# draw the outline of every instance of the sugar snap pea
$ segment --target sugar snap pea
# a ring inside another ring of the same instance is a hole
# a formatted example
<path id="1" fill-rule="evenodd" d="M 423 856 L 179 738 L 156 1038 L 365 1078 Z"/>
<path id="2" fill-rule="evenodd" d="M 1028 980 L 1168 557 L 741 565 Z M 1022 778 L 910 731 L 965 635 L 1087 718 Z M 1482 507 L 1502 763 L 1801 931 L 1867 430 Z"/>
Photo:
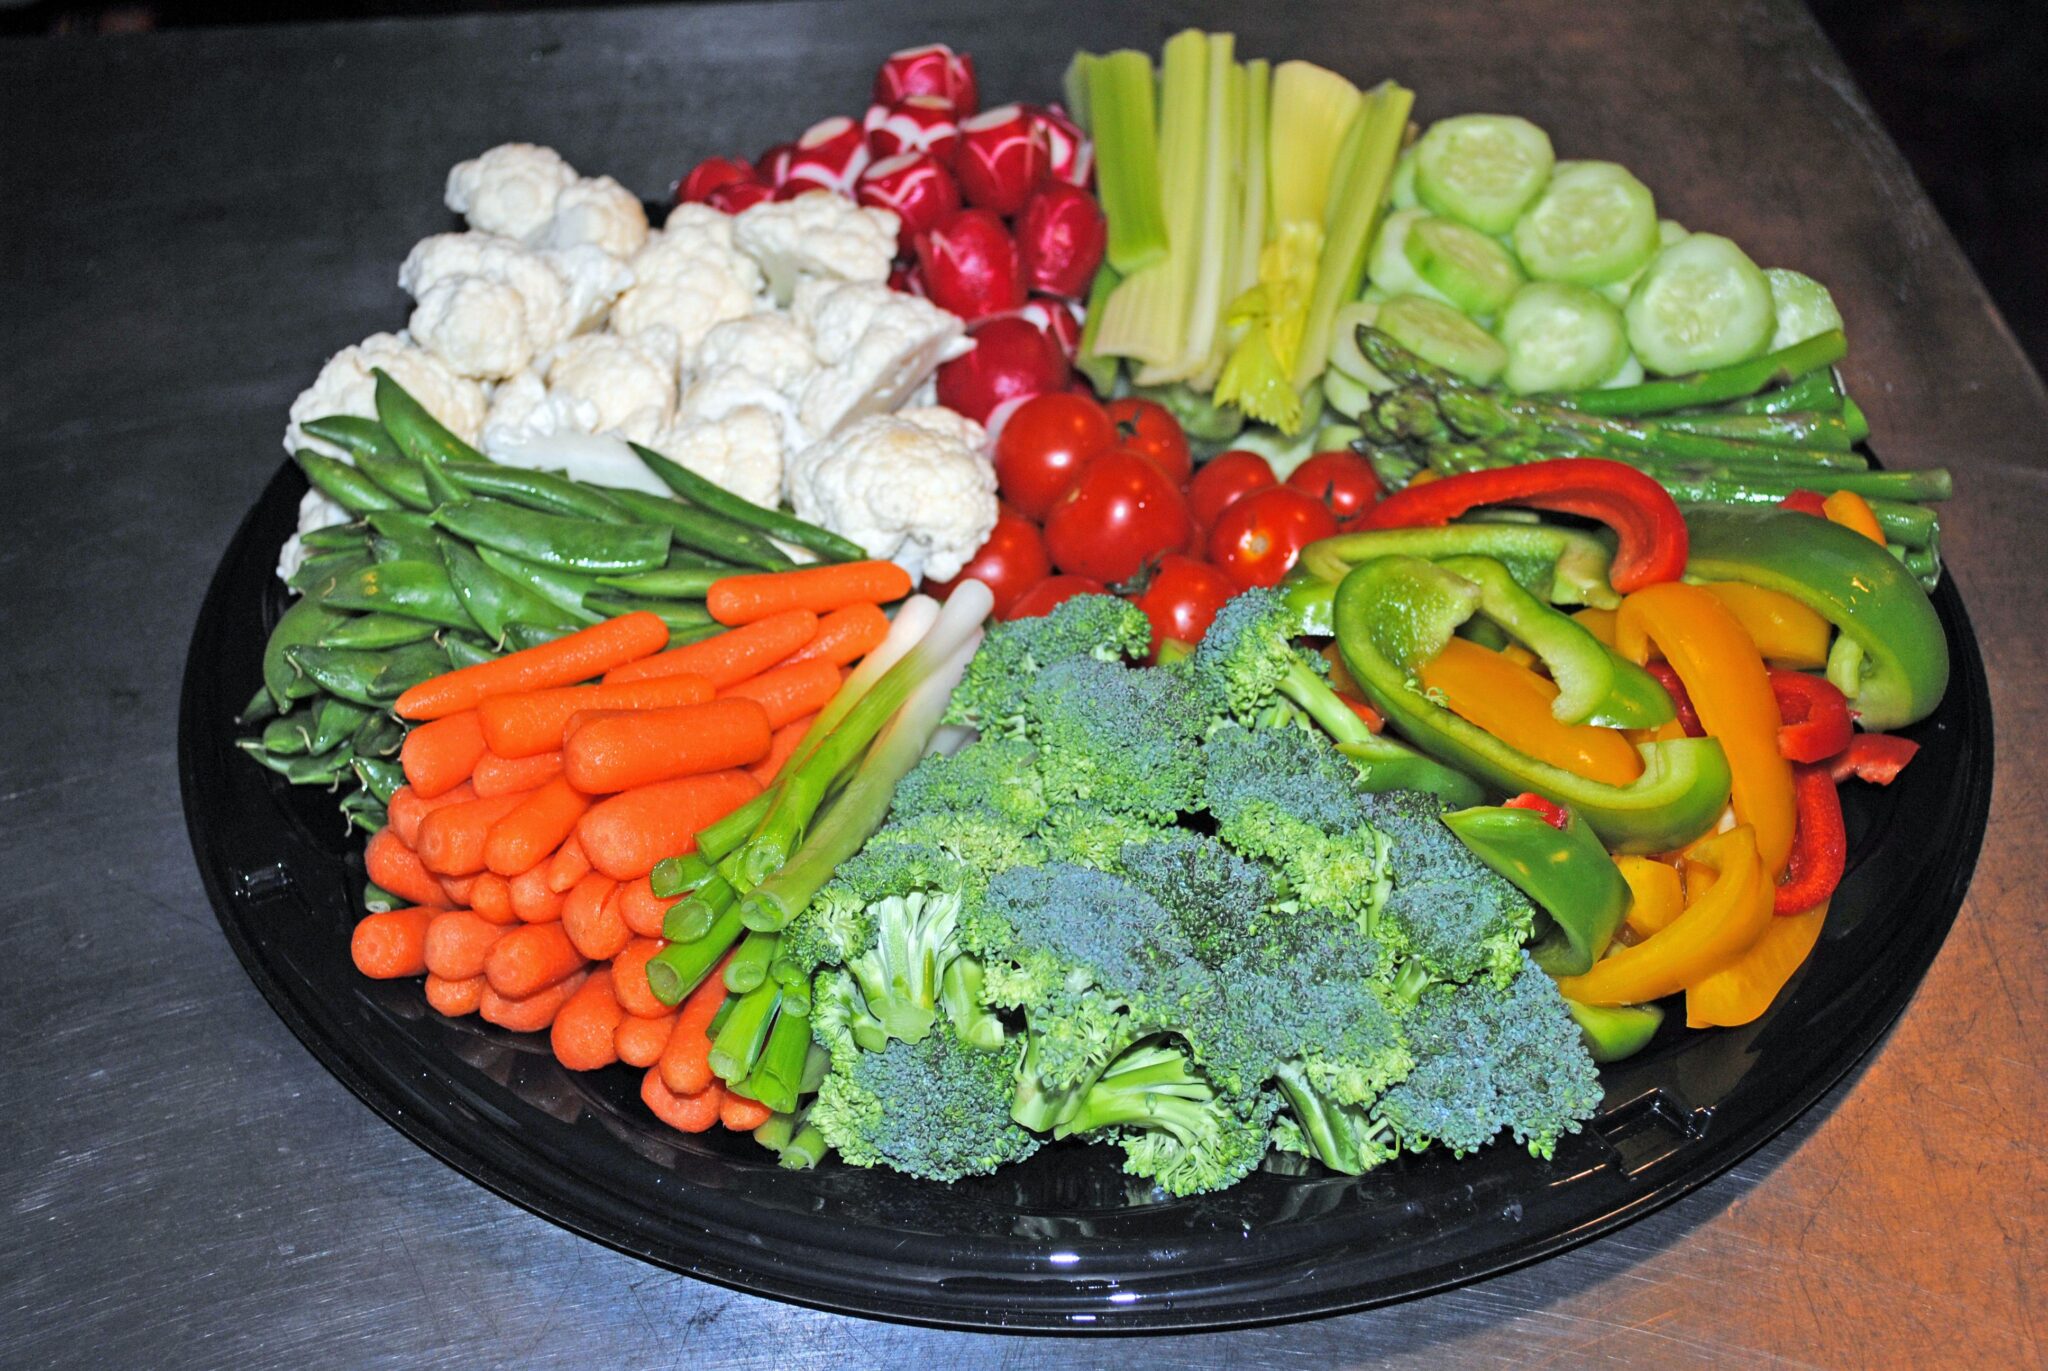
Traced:
<path id="1" fill-rule="evenodd" d="M 655 475 L 690 504 L 816 552 L 830 561 L 864 560 L 867 555 L 864 549 L 839 535 L 772 508 L 757 505 L 639 443 L 630 446 Z"/>
<path id="2" fill-rule="evenodd" d="M 446 474 L 469 494 L 499 498 L 545 513 L 561 514 L 619 524 L 635 522 L 621 504 L 602 491 L 555 473 L 486 462 L 450 462 L 445 465 Z"/>
<path id="3" fill-rule="evenodd" d="M 375 404 L 380 422 L 404 454 L 424 464 L 429 455 L 452 461 L 485 461 L 484 455 L 452 432 L 382 369 L 372 369 L 375 380 Z"/>
<path id="4" fill-rule="evenodd" d="M 259 686 L 248 702 L 237 715 L 235 722 L 240 726 L 251 726 L 278 716 L 278 708 L 267 687 Z"/>
<path id="5" fill-rule="evenodd" d="M 275 756 L 287 756 L 302 755 L 310 752 L 313 724 L 313 710 L 309 707 L 296 709 L 269 722 L 259 736 L 263 751 Z"/>
<path id="6" fill-rule="evenodd" d="M 613 525 L 591 520 L 539 512 L 494 499 L 478 497 L 442 506 L 433 513 L 434 522 L 460 538 L 550 566 L 595 573 L 643 571 L 663 565 L 670 544 L 668 528 L 648 525 Z"/>
<path id="7" fill-rule="evenodd" d="M 764 535 L 715 514 L 686 506 L 674 500 L 617 487 L 604 487 L 605 493 L 620 503 L 637 518 L 669 529 L 677 543 L 720 559 L 763 570 L 784 570 L 795 563 Z"/>
<path id="8" fill-rule="evenodd" d="M 402 747 L 406 730 L 392 715 L 379 709 L 368 716 L 351 739 L 351 746 L 358 758 L 376 759 L 396 757 Z"/>
<path id="9" fill-rule="evenodd" d="M 365 790 L 356 790 L 344 796 L 337 806 L 345 820 L 354 828 L 359 829 L 367 835 L 373 835 L 388 824 L 388 813 L 385 805 Z"/>
<path id="10" fill-rule="evenodd" d="M 349 523 L 328 526 L 299 534 L 301 545 L 310 552 L 363 551 L 367 548 L 369 535 L 365 523 Z"/>
<path id="11" fill-rule="evenodd" d="M 424 467 L 400 455 L 390 456 L 372 453 L 358 453 L 355 459 L 356 467 L 375 484 L 407 509 L 425 511 L 432 507 Z"/>
<path id="12" fill-rule="evenodd" d="M 338 698 L 323 698 L 314 703 L 312 710 L 313 729 L 307 751 L 322 755 L 345 742 L 351 741 L 372 711 L 363 707 Z"/>
<path id="13" fill-rule="evenodd" d="M 396 507 L 398 502 L 352 466 L 309 449 L 299 449 L 293 457 L 313 486 L 352 514 L 360 516 L 376 510 Z"/>
<path id="14" fill-rule="evenodd" d="M 352 763 L 352 768 L 365 791 L 387 805 L 392 797 L 405 783 L 402 767 L 396 761 L 365 757 L 359 754 Z"/>
<path id="15" fill-rule="evenodd" d="M 436 625 L 423 620 L 380 612 L 352 615 L 317 641 L 316 646 L 376 650 L 420 641 L 432 635 Z"/>
<path id="16" fill-rule="evenodd" d="M 507 626 L 516 621 L 571 629 L 580 626 L 578 621 L 521 583 L 492 569 L 469 547 L 452 539 L 443 539 L 441 548 L 444 564 L 462 606 L 490 641 L 503 643 Z"/>
<path id="17" fill-rule="evenodd" d="M 585 599 L 586 606 L 612 618 L 635 612 L 650 612 L 662 619 L 673 632 L 692 629 L 708 625 L 716 626 L 708 610 L 700 603 L 679 600 L 634 598 L 625 596 L 609 597 L 592 597 Z"/>
<path id="18" fill-rule="evenodd" d="M 330 586 L 372 564 L 371 557 L 356 551 L 339 551 L 306 558 L 286 581 L 287 586 L 297 592 L 319 598 L 321 593 Z"/>
<path id="19" fill-rule="evenodd" d="M 480 559 L 493 570 L 530 589 L 540 597 L 580 622 L 595 623 L 602 617 L 582 607 L 583 596 L 600 591 L 597 580 L 591 576 L 522 559 L 480 544 L 474 549 Z"/>
<path id="20" fill-rule="evenodd" d="M 459 668 L 496 660 L 501 654 L 479 640 L 466 635 L 455 634 L 444 637 L 442 641 L 452 667 Z"/>
<path id="21" fill-rule="evenodd" d="M 299 425 L 304 433 L 342 448 L 357 457 L 369 454 L 393 458 L 402 456 L 401 451 L 389 434 L 376 419 L 354 415 L 331 415 L 313 419 Z"/>
<path id="22" fill-rule="evenodd" d="M 449 653 L 439 644 L 429 641 L 381 651 L 319 648 L 308 645 L 291 647 L 286 654 L 290 662 L 321 689 L 364 706 L 381 707 L 411 686 L 449 669 Z"/>
<path id="23" fill-rule="evenodd" d="M 601 576 L 596 578 L 602 586 L 631 595 L 665 599 L 702 599 L 712 584 L 733 574 L 731 570 L 720 568 L 689 568 L 665 567 L 651 571 L 617 576 Z"/>
<path id="24" fill-rule="evenodd" d="M 350 757 L 344 748 L 322 755 L 282 755 L 266 751 L 259 739 L 241 739 L 236 744 L 250 757 L 295 785 L 335 785 L 350 774 Z"/>
<path id="25" fill-rule="evenodd" d="M 465 609 L 441 560 L 398 560 L 376 564 L 341 579 L 320 595 L 329 608 L 385 612 L 450 628 L 466 629 L 478 626 Z"/>
<path id="26" fill-rule="evenodd" d="M 564 636 L 564 630 L 525 624 L 512 624 L 507 628 L 506 644 L 509 649 L 517 651 L 539 646 Z"/>
<path id="27" fill-rule="evenodd" d="M 265 688 L 277 709 L 281 711 L 289 709 L 293 700 L 307 698 L 319 692 L 319 685 L 304 674 L 288 655 L 296 648 L 313 645 L 340 623 L 345 616 L 329 610 L 314 600 L 302 598 L 291 605 L 280 618 L 267 640 L 262 659 L 262 673 Z"/>

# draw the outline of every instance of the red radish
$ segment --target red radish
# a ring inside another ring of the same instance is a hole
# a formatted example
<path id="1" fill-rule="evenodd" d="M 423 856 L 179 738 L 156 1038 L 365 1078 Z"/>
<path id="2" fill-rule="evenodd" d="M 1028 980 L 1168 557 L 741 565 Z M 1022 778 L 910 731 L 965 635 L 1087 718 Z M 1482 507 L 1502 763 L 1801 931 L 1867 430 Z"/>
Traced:
<path id="1" fill-rule="evenodd" d="M 758 176 L 771 187 L 779 187 L 787 178 L 795 148 L 794 143 L 781 143 L 771 147 L 754 159 Z"/>
<path id="2" fill-rule="evenodd" d="M 1083 327 L 1080 307 L 1072 301 L 1044 295 L 1034 295 L 1019 312 L 1019 316 L 1029 321 L 1054 340 L 1065 356 L 1071 359 L 1078 349 Z"/>
<path id="3" fill-rule="evenodd" d="M 960 121 L 960 143 L 953 162 L 966 201 L 1005 216 L 1017 214 L 1036 185 L 1047 176 L 1051 162 L 1048 150 L 1031 117 L 1020 104 L 1000 106 Z"/>
<path id="4" fill-rule="evenodd" d="M 873 102 L 892 106 L 913 95 L 931 95 L 947 99 L 960 116 L 972 115 L 978 108 L 978 90 L 972 57 L 963 53 L 957 54 L 946 44 L 934 44 L 892 52 L 878 70 L 873 89 Z"/>
<path id="5" fill-rule="evenodd" d="M 706 203 L 723 213 L 735 215 L 754 205 L 774 198 L 776 192 L 764 182 L 756 180 L 733 182 L 715 189 L 708 195 Z"/>
<path id="6" fill-rule="evenodd" d="M 960 209 L 959 189 L 951 174 L 929 153 L 908 153 L 871 163 L 862 174 L 855 188 L 855 196 L 860 205 L 890 210 L 899 217 L 899 252 L 913 252 L 917 235 L 935 227 Z"/>
<path id="7" fill-rule="evenodd" d="M 677 203 L 707 203 L 713 192 L 727 185 L 758 180 L 757 173 L 752 165 L 740 159 L 714 156 L 699 162 L 679 183 L 676 194 Z"/>
<path id="8" fill-rule="evenodd" d="M 1094 198 L 1086 191 L 1059 181 L 1046 181 L 1031 192 L 1016 222 L 1016 240 L 1028 287 L 1032 290 L 1076 299 L 1085 295 L 1101 262 L 1106 244 L 1106 218 Z"/>
<path id="9" fill-rule="evenodd" d="M 959 140 L 957 116 L 950 101 L 936 95 L 912 95 L 894 105 L 871 104 L 865 116 L 864 125 L 871 154 L 878 159 L 914 152 L 929 152 L 942 163 L 950 163 Z"/>
<path id="10" fill-rule="evenodd" d="M 915 239 L 915 249 L 928 296 L 935 303 L 969 322 L 1020 308 L 1026 297 L 1016 245 L 999 217 L 987 209 L 960 209 Z"/>
<path id="11" fill-rule="evenodd" d="M 899 263 L 892 268 L 887 284 L 891 290 L 924 298 L 926 294 L 924 283 L 918 268 L 914 262 L 906 265 Z"/>
<path id="12" fill-rule="evenodd" d="M 813 125 L 798 139 L 793 149 L 785 183 L 809 189 L 822 189 L 850 195 L 859 176 L 868 164 L 870 156 L 864 131 L 854 120 L 844 116 L 834 116 Z"/>
<path id="13" fill-rule="evenodd" d="M 1069 376 L 1069 365 L 1050 338 L 1024 319 L 1012 316 L 990 319 L 972 331 L 975 349 L 937 369 L 938 402 L 980 423 L 1005 401 L 1064 388 Z"/>
<path id="14" fill-rule="evenodd" d="M 1026 106 L 1028 111 L 1049 152 L 1049 175 L 1054 179 L 1076 187 L 1086 187 L 1090 182 L 1094 167 L 1094 151 L 1092 142 L 1060 105 Z"/>

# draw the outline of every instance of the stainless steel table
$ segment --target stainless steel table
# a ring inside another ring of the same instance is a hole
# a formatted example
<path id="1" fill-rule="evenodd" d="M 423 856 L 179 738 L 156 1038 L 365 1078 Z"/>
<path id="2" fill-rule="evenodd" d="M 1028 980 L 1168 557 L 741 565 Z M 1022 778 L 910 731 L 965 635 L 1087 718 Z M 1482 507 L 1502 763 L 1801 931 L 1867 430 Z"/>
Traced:
<path id="1" fill-rule="evenodd" d="M 1809 19 L 1790 3 L 1478 3 L 1078 6 L 1031 1 L 975 11 L 933 3 L 800 4 L 473 18 L 0 45 L 0 1015 L 0 1366 L 995 1366 L 999 1364 L 1833 1366 L 2042 1365 L 2048 1233 L 2044 811 L 2048 655 L 2039 565 L 2048 515 L 2048 400 L 1939 221 Z M 1669 214 L 1829 281 L 1850 322 L 1850 380 L 1894 463 L 1953 466 L 1961 494 L 1944 512 L 1948 558 L 1983 639 L 2002 736 L 1992 828 L 1970 900 L 1919 995 L 1888 1042 L 1816 1111 L 1729 1177 L 1613 1238 L 1456 1293 L 1362 1315 L 1236 1334 L 1106 1344 L 941 1334 L 775 1305 L 651 1269 L 533 1219 L 430 1159 L 354 1100 L 294 1041 L 245 978 L 218 930 L 187 851 L 173 763 L 174 698 L 188 633 L 214 559 L 277 463 L 285 406 L 332 349 L 404 320 L 395 267 L 413 240 L 447 226 L 439 185 L 448 165 L 502 139 L 533 139 L 653 195 L 699 155 L 765 146 L 818 117 L 860 107 L 873 62 L 889 49 L 939 37 L 976 54 L 990 101 L 1050 92 L 1074 46 L 1151 46 L 1185 22 L 1236 28 L 1250 53 L 1313 57 L 1361 79 L 1393 74 L 1419 91 L 1418 116 L 1508 108 L 1542 121 L 1565 154 L 1616 158 L 1646 175 Z"/>

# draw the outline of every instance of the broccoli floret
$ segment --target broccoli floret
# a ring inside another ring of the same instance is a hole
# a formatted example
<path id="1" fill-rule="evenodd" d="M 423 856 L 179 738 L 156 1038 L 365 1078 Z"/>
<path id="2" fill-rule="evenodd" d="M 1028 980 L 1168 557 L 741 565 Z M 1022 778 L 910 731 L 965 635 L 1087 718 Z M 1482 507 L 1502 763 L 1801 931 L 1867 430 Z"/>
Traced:
<path id="1" fill-rule="evenodd" d="M 1298 628 L 1297 616 L 1272 590 L 1252 589 L 1232 599 L 1220 609 L 1186 667 L 1196 677 L 1208 683 L 1232 717 L 1246 724 L 1271 724 L 1289 721 L 1295 706 L 1340 743 L 1371 736 L 1364 723 L 1339 698 L 1326 680 L 1327 665 L 1319 658 L 1293 645 L 1292 636 Z"/>
<path id="2" fill-rule="evenodd" d="M 889 814 L 896 823 L 929 814 L 951 814 L 984 809 L 1006 821 L 1028 829 L 1044 820 L 1047 808 L 1035 769 L 1032 745 L 1018 737 L 991 737 L 970 744 L 952 754 L 937 753 L 923 759 L 896 787 Z"/>
<path id="3" fill-rule="evenodd" d="M 1047 847 L 1048 859 L 1113 872 L 1120 871 L 1121 854 L 1128 844 L 1145 842 L 1173 830 L 1137 816 L 1105 810 L 1092 805 L 1063 804 L 1051 810 L 1038 835 Z"/>
<path id="4" fill-rule="evenodd" d="M 873 944 L 876 928 L 874 908 L 884 900 L 916 892 L 942 893 L 960 900 L 978 900 L 984 883 L 973 867 L 933 841 L 912 840 L 906 829 L 886 828 L 874 835 L 860 853 L 841 865 L 810 903 L 784 928 L 776 964 L 806 974 L 821 967 L 841 965 Z"/>
<path id="5" fill-rule="evenodd" d="M 929 812 L 889 824 L 869 839 L 868 851 L 897 846 L 935 850 L 965 866 L 972 876 L 962 890 L 971 899 L 978 899 L 980 887 L 995 875 L 1013 866 L 1041 864 L 1048 857 L 1045 845 L 1020 826 L 987 809 L 976 808 L 947 812 Z"/>
<path id="6" fill-rule="evenodd" d="M 1389 890 L 1375 928 L 1383 943 L 1421 962 L 1433 976 L 1457 983 L 1485 976 L 1503 984 L 1515 976 L 1522 962 L 1521 949 L 1534 932 L 1535 910 L 1523 892 L 1477 859 L 1441 820 L 1442 806 L 1438 798 L 1421 792 L 1395 791 L 1364 797 L 1369 823 L 1387 837 Z"/>
<path id="7" fill-rule="evenodd" d="M 1524 953 L 1515 976 L 1505 986 L 1485 979 L 1464 985 L 1434 984 L 1425 987 L 1402 1020 L 1416 1063 L 1412 1073 L 1380 1098 L 1374 1111 L 1411 1151 L 1439 1142 L 1459 1156 L 1477 1150 L 1504 1128 L 1539 1157 L 1550 1157 L 1563 1134 L 1576 1132 L 1597 1110 L 1603 1096 L 1597 1070 L 1553 982 Z"/>
<path id="8" fill-rule="evenodd" d="M 1297 729 L 1252 729 L 1230 722 L 1213 731 L 1204 745 L 1204 809 L 1225 821 L 1249 803 L 1264 802 L 1327 833 L 1346 833 L 1366 823 L 1366 812 L 1357 787 L 1357 768 L 1317 734 Z"/>
<path id="9" fill-rule="evenodd" d="M 1276 1083 L 1288 1109 L 1275 1124 L 1274 1147 L 1308 1157 L 1341 1174 L 1358 1175 L 1398 1155 L 1400 1148 L 1392 1126 L 1376 1118 L 1368 1105 L 1344 1105 L 1312 1085 L 1299 1067 L 1291 1064 L 1281 1070 Z"/>
<path id="10" fill-rule="evenodd" d="M 1148 841 L 1127 843 L 1119 855 L 1118 868 L 1127 880 L 1160 903 L 1177 924 L 1197 960 L 1212 968 L 1251 954 L 1263 937 L 1277 891 L 1273 880 L 1264 868 L 1242 858 L 1214 838 L 1187 830 L 1171 829 Z"/>
<path id="11" fill-rule="evenodd" d="M 1184 1051 L 1157 1037 L 1125 1051 L 1085 1093 L 1076 1111 L 1053 1131 L 1056 1137 L 1098 1133 L 1125 1146 L 1127 1173 L 1148 1177 L 1171 1195 L 1188 1195 L 1227 1188 L 1252 1171 L 1268 1151 L 1277 1099 L 1266 1091 L 1237 1095 L 1220 1093 L 1191 1063 Z"/>
<path id="12" fill-rule="evenodd" d="M 1388 894 L 1389 846 L 1386 837 L 1367 825 L 1339 834 L 1327 833 L 1266 800 L 1240 804 L 1229 818 L 1218 820 L 1217 835 L 1242 854 L 1263 860 L 1279 872 L 1285 897 L 1298 905 L 1339 915 L 1350 921 L 1361 933 L 1373 934 L 1380 909 Z"/>
<path id="13" fill-rule="evenodd" d="M 913 1176 L 947 1182 L 991 1171 L 1032 1154 L 1041 1140 L 1011 1121 L 1008 1112 L 1012 1081 L 1011 1052 L 978 1050 L 943 1029 L 914 1042 L 892 1041 L 879 1051 L 862 1051 L 835 1065 L 823 1082 L 807 1118 L 847 1163 L 863 1167 L 881 1164 Z"/>
<path id="14" fill-rule="evenodd" d="M 881 898 L 868 908 L 874 924 L 872 944 L 845 962 L 869 1010 L 891 1037 L 917 1043 L 931 1032 L 941 1007 L 941 990 L 950 962 L 961 953 L 956 933 L 962 897 L 956 892 L 920 890 Z"/>
<path id="15" fill-rule="evenodd" d="M 1036 745 L 1046 798 L 1053 806 L 1077 801 L 1166 823 L 1200 802 L 1202 770 L 1199 742 L 1207 722 L 1182 678 L 1167 671 L 1134 669 L 1085 657 L 1059 662 L 1041 671 L 1024 693 L 1022 706 L 1028 734 Z"/>
<path id="16" fill-rule="evenodd" d="M 1107 662 L 1141 659 L 1151 648 L 1150 620 L 1129 601 L 1110 595 L 1087 595 L 1071 598 L 1044 616 L 993 624 L 954 693 L 947 714 L 947 722 L 967 724 L 991 733 L 1010 727 L 1018 714 L 1024 692 L 1039 672 L 1061 661 L 1084 657 Z"/>

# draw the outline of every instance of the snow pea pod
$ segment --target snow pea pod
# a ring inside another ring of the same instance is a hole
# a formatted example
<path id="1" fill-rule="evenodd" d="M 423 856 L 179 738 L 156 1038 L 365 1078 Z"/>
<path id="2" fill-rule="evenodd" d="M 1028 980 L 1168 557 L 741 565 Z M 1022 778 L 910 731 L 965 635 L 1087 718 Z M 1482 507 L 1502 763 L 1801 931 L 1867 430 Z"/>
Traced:
<path id="1" fill-rule="evenodd" d="M 259 686 L 241 711 L 237 714 L 235 722 L 241 726 L 249 726 L 266 721 L 277 716 L 278 712 L 277 706 L 271 697 L 267 687 Z"/>
<path id="2" fill-rule="evenodd" d="M 267 751 L 258 739 L 241 739 L 236 744 L 251 758 L 295 785 L 334 785 L 350 774 L 351 757 L 345 748 L 323 755 L 280 755 Z"/>
<path id="3" fill-rule="evenodd" d="M 370 612 L 349 617 L 319 639 L 315 645 L 322 647 L 376 650 L 404 645 L 431 637 L 435 626 L 431 622 L 384 612 Z"/>
<path id="4" fill-rule="evenodd" d="M 452 667 L 459 668 L 496 660 L 501 654 L 482 642 L 467 635 L 451 634 L 442 640 Z"/>
<path id="5" fill-rule="evenodd" d="M 439 535 L 426 515 L 406 510 L 381 511 L 372 517 L 371 524 L 375 534 L 371 544 L 373 555 L 378 562 L 410 561 L 436 561 L 439 556 Z"/>
<path id="6" fill-rule="evenodd" d="M 262 750 L 274 756 L 302 755 L 310 751 L 312 725 L 312 709 L 294 710 L 269 722 L 259 736 Z"/>
<path id="7" fill-rule="evenodd" d="M 301 545 L 310 551 L 317 552 L 351 551 L 362 552 L 368 548 L 368 533 L 363 523 L 350 523 L 325 527 L 300 534 Z"/>
<path id="8" fill-rule="evenodd" d="M 645 571 L 664 564 L 670 540 L 668 528 L 644 525 L 614 525 L 580 518 L 537 512 L 495 499 L 478 497 L 442 506 L 432 515 L 437 525 L 466 540 L 550 566 L 592 573 Z"/>
<path id="9" fill-rule="evenodd" d="M 666 599 L 702 599 L 712 584 L 733 574 L 732 569 L 677 567 L 671 566 L 651 571 L 620 576 L 601 576 L 596 578 L 600 585 L 630 595 Z"/>
<path id="10" fill-rule="evenodd" d="M 636 612 L 653 613 L 669 626 L 672 632 L 716 624 L 706 607 L 699 603 L 666 599 L 650 599 L 620 596 L 616 597 L 588 597 L 585 606 L 609 617 L 617 617 Z"/>
<path id="11" fill-rule="evenodd" d="M 372 370 L 375 381 L 375 404 L 380 422 L 402 453 L 424 464 L 430 455 L 450 461 L 482 462 L 486 460 L 481 453 L 446 427 L 381 368 Z"/>
<path id="12" fill-rule="evenodd" d="M 604 491 L 639 519 L 666 527 L 679 544 L 740 565 L 766 570 L 783 570 L 795 563 L 762 534 L 704 510 L 690 508 L 674 500 L 622 488 L 606 487 Z"/>
<path id="13" fill-rule="evenodd" d="M 358 704 L 381 708 L 409 687 L 449 669 L 449 654 L 440 644 L 428 641 L 379 652 L 345 649 L 333 649 L 302 645 L 288 649 L 287 660 L 320 688 Z"/>
<path id="14" fill-rule="evenodd" d="M 450 462 L 444 467 L 448 476 L 468 494 L 500 498 L 540 512 L 567 515 L 618 524 L 634 523 L 633 516 L 604 492 L 553 473 L 486 462 Z"/>
<path id="15" fill-rule="evenodd" d="M 399 459 L 403 454 L 388 432 L 375 419 L 352 415 L 330 415 L 308 420 L 299 427 L 307 434 L 342 448 L 358 458 L 366 454 Z"/>
<path id="16" fill-rule="evenodd" d="M 438 560 L 401 560 L 373 565 L 339 581 L 322 595 L 323 602 L 332 608 L 385 612 L 451 628 L 466 629 L 478 626 L 458 596 L 444 565 Z"/>
<path id="17" fill-rule="evenodd" d="M 699 508 L 811 550 L 832 561 L 864 560 L 868 554 L 862 547 L 841 536 L 773 508 L 756 505 L 699 474 L 640 444 L 629 444 L 645 465 L 684 500 Z"/>
<path id="18" fill-rule="evenodd" d="M 372 559 L 360 552 L 340 551 L 307 558 L 286 581 L 287 586 L 303 595 L 319 598 L 326 589 L 372 564 Z"/>
<path id="19" fill-rule="evenodd" d="M 531 590 L 538 596 L 578 621 L 585 623 L 597 623 L 601 617 L 583 607 L 583 596 L 601 591 L 596 578 L 518 558 L 490 547 L 479 545 L 474 549 L 479 558 L 491 569 Z"/>
<path id="20" fill-rule="evenodd" d="M 387 805 L 397 790 L 405 784 L 402 766 L 394 761 L 369 758 L 358 755 L 352 764 L 352 768 L 366 791 Z"/>
<path id="21" fill-rule="evenodd" d="M 492 642 L 503 642 L 508 625 L 518 622 L 569 629 L 580 626 L 578 621 L 527 587 L 487 566 L 473 550 L 453 539 L 443 539 L 441 550 L 448 577 L 464 609 Z"/>
<path id="22" fill-rule="evenodd" d="M 367 717 L 351 739 L 351 746 L 358 758 L 369 759 L 396 757 L 402 747 L 406 732 L 406 728 L 387 712 L 377 711 Z"/>
<path id="23" fill-rule="evenodd" d="M 509 649 L 517 651 L 539 646 L 564 636 L 562 630 L 525 624 L 514 624 L 507 627 L 506 645 Z"/>
<path id="24" fill-rule="evenodd" d="M 304 674 L 288 655 L 296 648 L 313 645 L 342 622 L 345 616 L 326 609 L 316 600 L 302 598 L 291 605 L 280 618 L 267 640 L 262 659 L 262 674 L 265 688 L 278 711 L 288 710 L 293 700 L 307 698 L 319 692 L 319 685 Z"/>
<path id="25" fill-rule="evenodd" d="M 374 835 L 388 824 L 388 812 L 386 806 L 367 791 L 357 790 L 346 795 L 339 801 L 338 808 L 346 822 L 367 835 Z"/>
<path id="26" fill-rule="evenodd" d="M 432 507 L 424 467 L 399 455 L 387 455 L 366 452 L 355 454 L 356 467 L 376 485 L 405 507 L 417 511 L 426 511 Z"/>
<path id="27" fill-rule="evenodd" d="M 372 511 L 397 507 L 397 501 L 354 467 L 309 449 L 300 449 L 293 454 L 295 460 L 315 488 L 354 515 L 361 516 Z"/>
<path id="28" fill-rule="evenodd" d="M 315 754 L 322 754 L 352 739 L 371 712 L 365 708 L 340 699 L 326 698 L 317 702 L 313 709 L 313 730 L 307 750 Z"/>

